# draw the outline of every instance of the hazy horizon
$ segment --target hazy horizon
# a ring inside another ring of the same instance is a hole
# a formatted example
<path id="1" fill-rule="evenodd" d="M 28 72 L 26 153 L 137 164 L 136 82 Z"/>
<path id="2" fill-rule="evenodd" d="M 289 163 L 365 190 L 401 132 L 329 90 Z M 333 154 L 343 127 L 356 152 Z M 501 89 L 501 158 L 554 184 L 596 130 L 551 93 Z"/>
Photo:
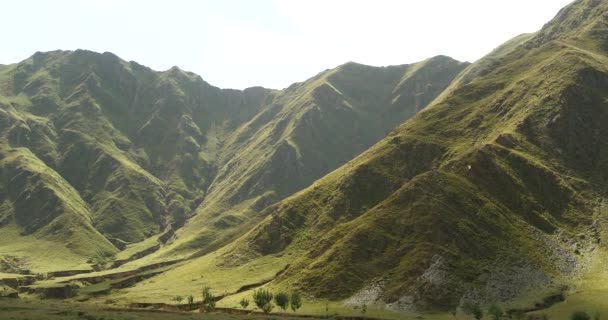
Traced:
<path id="1" fill-rule="evenodd" d="M 439 55 L 446 55 L 459 60 L 473 62 L 507 40 L 522 33 L 537 31 L 571 0 L 513 1 L 483 1 L 479 0 L 449 1 L 404 1 L 382 0 L 373 2 L 336 0 L 332 2 L 275 0 L 251 1 L 178 1 L 170 3 L 159 1 L 131 1 L 124 3 L 114 0 L 69 0 L 53 2 L 31 0 L 5 4 L 7 14 L 0 24 L 4 30 L 14 30 L 5 34 L 5 42 L 12 44 L 0 52 L 0 64 L 18 63 L 38 51 L 85 49 L 100 52 L 111 52 L 126 60 L 132 60 L 156 70 L 166 70 L 174 66 L 197 73 L 213 86 L 240 89 L 255 86 L 280 89 L 313 76 L 321 71 L 350 61 L 377 66 L 412 63 Z"/>

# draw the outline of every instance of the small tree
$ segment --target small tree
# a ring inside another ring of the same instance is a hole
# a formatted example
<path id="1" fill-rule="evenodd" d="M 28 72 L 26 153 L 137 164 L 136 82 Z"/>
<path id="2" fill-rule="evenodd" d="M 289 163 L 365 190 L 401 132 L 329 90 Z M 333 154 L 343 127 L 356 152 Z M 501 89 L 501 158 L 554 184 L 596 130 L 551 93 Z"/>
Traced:
<path id="1" fill-rule="evenodd" d="M 479 320 L 483 318 L 483 312 L 481 308 L 478 303 L 465 303 L 462 307 L 463 312 L 467 315 L 473 316 L 475 319 Z"/>
<path id="2" fill-rule="evenodd" d="M 475 319 L 480 320 L 483 318 L 483 313 L 482 309 L 478 306 L 473 311 L 473 315 Z"/>
<path id="3" fill-rule="evenodd" d="M 283 292 L 278 292 L 274 297 L 275 304 L 281 308 L 284 312 L 289 306 L 289 296 L 287 293 Z"/>
<path id="4" fill-rule="evenodd" d="M 589 315 L 586 312 L 582 311 L 576 311 L 574 312 L 573 312 L 570 318 L 572 320 L 589 320 L 591 319 Z"/>
<path id="5" fill-rule="evenodd" d="M 244 298 L 242 300 L 241 298 L 240 305 L 243 309 L 247 309 L 247 308 L 249 305 L 249 300 Z"/>
<path id="6" fill-rule="evenodd" d="M 292 292 L 290 300 L 291 308 L 294 312 L 297 312 L 297 308 L 298 309 L 302 307 L 302 299 L 300 293 L 296 292 Z"/>
<path id="7" fill-rule="evenodd" d="M 492 304 L 488 309 L 488 313 L 492 318 L 494 320 L 498 320 L 502 317 L 503 313 L 503 311 L 498 305 L 494 304 Z"/>
<path id="8" fill-rule="evenodd" d="M 268 290 L 264 289 L 260 289 L 253 292 L 253 299 L 257 307 L 263 311 L 265 313 L 269 313 L 271 312 L 273 307 L 272 302 L 273 294 Z"/>
<path id="9" fill-rule="evenodd" d="M 183 300 L 183 297 L 181 296 L 176 296 L 170 299 L 173 301 L 175 301 L 175 305 L 176 305 L 178 309 L 181 309 L 181 305 L 180 305 Z"/>
<path id="10" fill-rule="evenodd" d="M 361 312 L 362 314 L 366 314 L 367 310 L 367 306 L 365 303 L 362 305 Z"/>
<path id="11" fill-rule="evenodd" d="M 524 318 L 525 315 L 523 311 L 519 310 L 515 310 L 510 314 L 510 318 L 517 320 L 525 319 Z"/>
<path id="12" fill-rule="evenodd" d="M 187 298 L 187 302 L 190 307 L 192 307 L 192 306 L 194 303 L 194 297 L 191 295 L 190 294 Z"/>
<path id="13" fill-rule="evenodd" d="M 216 301 L 216 297 L 211 293 L 211 289 L 208 287 L 204 287 L 202 291 L 202 304 L 201 308 L 206 312 L 210 312 L 214 310 L 215 309 Z"/>

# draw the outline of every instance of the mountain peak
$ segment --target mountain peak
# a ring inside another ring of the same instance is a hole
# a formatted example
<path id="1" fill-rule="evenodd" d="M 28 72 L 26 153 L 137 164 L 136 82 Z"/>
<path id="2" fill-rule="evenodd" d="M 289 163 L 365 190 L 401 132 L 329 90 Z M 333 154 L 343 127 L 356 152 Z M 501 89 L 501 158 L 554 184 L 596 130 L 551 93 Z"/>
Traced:
<path id="1" fill-rule="evenodd" d="M 529 42 L 529 46 L 537 47 L 550 41 L 559 39 L 563 40 L 568 39 L 576 41 L 582 38 L 586 38 L 594 40 L 599 40 L 601 46 L 608 47 L 608 38 L 603 31 L 605 27 L 605 20 L 608 15 L 608 0 L 577 0 L 560 10 L 552 20 L 545 24 L 532 41 Z"/>

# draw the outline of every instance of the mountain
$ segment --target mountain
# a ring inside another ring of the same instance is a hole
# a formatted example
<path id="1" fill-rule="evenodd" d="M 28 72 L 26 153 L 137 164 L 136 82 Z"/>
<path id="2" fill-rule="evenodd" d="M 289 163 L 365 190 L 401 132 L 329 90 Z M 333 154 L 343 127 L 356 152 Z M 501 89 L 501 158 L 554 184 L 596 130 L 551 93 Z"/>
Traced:
<path id="1" fill-rule="evenodd" d="M 0 230 L 1 272 L 36 272 L 101 269 L 141 244 L 160 244 L 164 255 L 186 257 L 193 253 L 205 252 L 236 237 L 244 226 L 262 219 L 261 210 L 303 188 L 371 146 L 397 125 L 428 105 L 467 64 L 445 57 L 438 57 L 412 65 L 378 68 L 349 63 L 283 90 L 273 90 L 257 87 L 241 90 L 218 89 L 203 81 L 201 77 L 175 67 L 163 72 L 157 72 L 133 62 L 126 62 L 112 54 L 79 50 L 38 53 L 17 64 L 0 66 Z"/>
<path id="2" fill-rule="evenodd" d="M 415 64 L 380 68 L 350 63 L 328 70 L 305 82 L 292 85 L 279 95 L 262 111 L 241 127 L 228 139 L 220 155 L 217 175 L 208 189 L 206 197 L 197 209 L 194 217 L 177 233 L 176 250 L 196 248 L 200 254 L 217 248 L 242 232 L 241 225 L 247 228 L 264 216 L 256 214 L 266 207 L 308 186 L 322 176 L 353 158 L 379 140 L 399 124 L 408 119 L 426 106 L 447 87 L 466 65 L 444 56 L 440 56 Z"/>
<path id="3" fill-rule="evenodd" d="M 307 188 L 263 210 L 263 220 L 231 244 L 209 255 L 200 257 L 126 293 L 127 298 L 165 288 L 171 283 L 187 286 L 189 279 L 179 280 L 185 274 L 217 274 L 225 278 L 232 268 L 245 278 L 260 268 L 273 274 L 267 287 L 301 289 L 312 299 L 319 298 L 342 301 L 353 305 L 387 303 L 387 308 L 404 311 L 448 310 L 467 302 L 508 302 L 526 296 L 529 302 L 563 290 L 583 271 L 594 254 L 605 251 L 603 203 L 608 191 L 608 62 L 608 0 L 578 0 L 565 8 L 537 33 L 519 36 L 464 70 L 439 98 L 359 156 L 315 182 Z M 229 283 L 230 290 L 238 288 Z"/>
<path id="4" fill-rule="evenodd" d="M 259 88 L 244 91 L 222 90 L 208 85 L 199 77 L 176 68 L 160 73 L 134 63 L 128 63 L 109 53 L 100 54 L 80 50 L 73 52 L 57 52 L 39 53 L 18 64 L 4 67 L 0 77 L 2 122 L 1 131 L 3 152 L 16 154 L 3 167 L 3 187 L 12 191 L 2 195 L 4 223 L 19 233 L 47 241 L 51 238 L 37 230 L 54 225 L 54 241 L 65 242 L 61 237 L 72 232 L 80 234 L 80 227 L 59 223 L 57 216 L 73 211 L 88 221 L 86 227 L 95 231 L 97 239 L 92 236 L 90 245 L 75 250 L 80 255 L 97 261 L 106 259 L 128 243 L 140 241 L 162 231 L 172 224 L 183 222 L 192 205 L 212 180 L 214 148 L 201 148 L 207 141 L 206 131 L 229 132 L 256 113 L 271 91 Z M 16 187 L 14 181 L 21 176 L 22 187 Z M 25 258 L 39 261 L 35 254 Z M 52 263 L 40 269 L 55 268 Z"/>

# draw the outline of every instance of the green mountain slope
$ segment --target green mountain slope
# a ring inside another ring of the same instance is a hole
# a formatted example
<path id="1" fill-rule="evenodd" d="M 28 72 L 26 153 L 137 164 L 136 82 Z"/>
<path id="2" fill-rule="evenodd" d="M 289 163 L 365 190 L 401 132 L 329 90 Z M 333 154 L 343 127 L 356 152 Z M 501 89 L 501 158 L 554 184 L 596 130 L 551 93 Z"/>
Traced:
<path id="1" fill-rule="evenodd" d="M 216 135 L 226 135 L 258 111 L 270 90 L 254 88 L 245 91 L 223 90 L 208 85 L 198 77 L 175 68 L 163 73 L 156 72 L 132 62 L 127 63 L 108 53 L 100 54 L 84 51 L 38 53 L 21 63 L 3 68 L 0 80 L 2 113 L 1 142 L 6 149 L 36 160 L 39 172 L 52 172 L 62 178 L 55 181 L 59 188 L 70 190 L 68 202 L 79 202 L 85 204 L 74 208 L 75 214 L 86 216 L 93 227 L 105 237 L 94 241 L 105 250 L 106 256 L 129 243 L 143 240 L 173 226 L 182 224 L 202 196 L 214 175 L 217 147 L 203 148 Z M 23 197 L 47 203 L 45 207 L 31 208 L 29 219 L 38 220 L 49 211 L 65 212 L 59 201 L 53 201 L 51 193 L 25 194 L 32 190 L 14 186 L 8 175 L 3 187 L 24 193 Z M 55 187 L 43 179 L 40 183 L 42 190 Z M 15 163 L 13 175 L 21 175 L 20 168 L 26 168 Z M 67 242 L 58 231 L 54 239 L 59 243 Z M 19 216 L 6 211 L 2 214 L 10 218 Z M 74 250 L 81 255 L 91 247 Z M 39 223 L 43 226 L 46 221 L 44 217 Z M 115 245 L 106 245 L 109 239 Z"/>
<path id="2" fill-rule="evenodd" d="M 0 152 L 0 222 L 3 258 L 18 257 L 15 264 L 10 266 L 15 271 L 19 272 L 27 270 L 33 271 L 71 269 L 88 269 L 83 260 L 75 257 L 80 256 L 86 258 L 90 263 L 110 257 L 117 249 L 92 226 L 91 214 L 86 204 L 75 190 L 56 172 L 49 168 L 28 150 L 23 148 L 13 149 L 4 148 Z M 29 261 L 19 262 L 24 257 Z"/>
<path id="3" fill-rule="evenodd" d="M 608 53 L 606 49 L 608 1 L 579 0 L 564 9 L 538 33 L 515 40 L 493 57 L 492 67 L 475 64 L 463 73 L 474 72 L 476 76 L 454 84 L 445 95 L 358 157 L 319 180 L 304 190 L 264 210 L 264 220 L 231 245 L 211 256 L 203 257 L 180 269 L 205 273 L 206 268 L 201 262 L 215 260 L 215 265 L 235 267 L 253 265 L 258 261 L 288 257 L 287 268 L 269 285 L 301 289 L 314 297 L 342 299 L 354 304 L 386 302 L 389 308 L 404 310 L 450 309 L 466 301 L 495 302 L 513 301 L 525 294 L 538 298 L 552 290 L 558 290 L 583 268 L 589 255 L 604 245 L 599 237 L 598 206 L 608 190 L 608 132 L 605 125 L 608 120 Z M 163 279 L 172 279 L 170 271 Z"/>
<path id="4" fill-rule="evenodd" d="M 239 235 L 240 229 L 263 218 L 258 213 L 267 206 L 297 191 L 355 156 L 380 139 L 396 125 L 423 108 L 446 87 L 466 65 L 445 57 L 438 57 L 418 64 L 383 68 L 376 68 L 350 63 L 282 91 L 254 88 L 243 90 L 224 90 L 209 85 L 198 76 L 175 67 L 165 72 L 157 72 L 133 62 L 126 62 L 111 54 L 79 50 L 37 53 L 23 62 L 0 67 L 0 145 L 7 160 L 0 185 L 2 196 L 0 236 L 26 242 L 25 237 L 67 246 L 62 250 L 66 263 L 33 263 L 54 252 L 28 251 L 16 246 L 7 246 L 6 255 L 21 261 L 14 269 L 36 267 L 37 271 L 102 268 L 118 250 L 130 249 L 116 257 L 128 258 L 135 249 L 162 244 L 161 258 L 204 252 Z M 187 222 L 186 228 L 171 236 Z"/>
<path id="5" fill-rule="evenodd" d="M 248 226 L 250 221 L 257 221 L 260 217 L 257 213 L 269 205 L 309 185 L 315 180 L 356 156 L 384 136 L 397 125 L 421 110 L 449 85 L 453 78 L 467 65 L 446 57 L 439 56 L 417 64 L 380 68 L 348 63 L 333 70 L 328 70 L 301 84 L 295 84 L 276 97 L 266 109 L 240 128 L 227 142 L 227 146 L 221 154 L 218 173 L 196 215 L 178 234 L 177 248 L 196 248 L 205 252 L 217 247 L 239 232 L 239 227 Z"/>

